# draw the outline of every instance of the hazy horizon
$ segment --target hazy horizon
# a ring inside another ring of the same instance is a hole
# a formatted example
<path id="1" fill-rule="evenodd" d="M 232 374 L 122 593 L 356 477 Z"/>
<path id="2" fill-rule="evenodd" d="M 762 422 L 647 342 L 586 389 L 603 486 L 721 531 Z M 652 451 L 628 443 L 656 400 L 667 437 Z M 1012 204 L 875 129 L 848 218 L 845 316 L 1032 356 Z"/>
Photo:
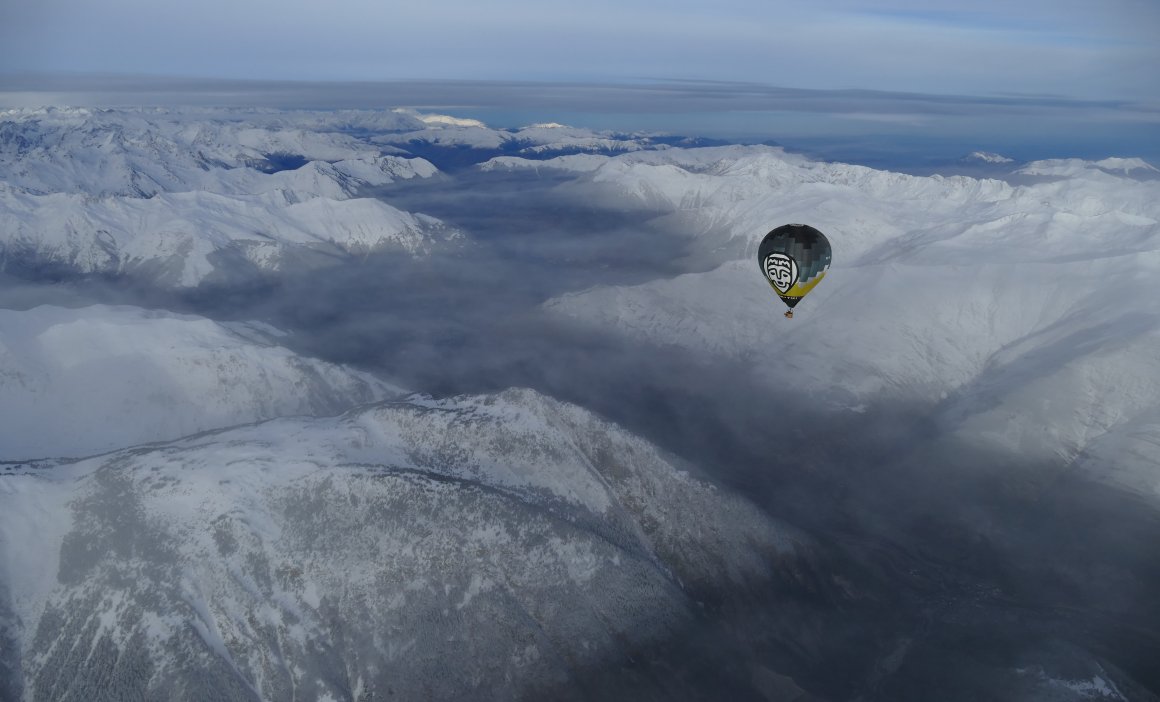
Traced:
<path id="1" fill-rule="evenodd" d="M 523 81 L 416 80 L 372 82 L 319 82 L 204 79 L 130 75 L 66 74 L 36 75 L 0 74 L 0 108 L 188 106 L 325 110 L 410 108 L 478 119 L 496 128 L 514 128 L 548 120 L 599 130 L 657 132 L 743 143 L 775 143 L 817 158 L 906 170 L 939 165 L 979 150 L 1000 153 L 1015 159 L 1136 157 L 1160 160 L 1160 108 L 1140 101 L 1079 99 L 1040 95 L 987 96 L 852 90 L 797 89 L 738 82 L 688 80 L 554 83 Z"/>

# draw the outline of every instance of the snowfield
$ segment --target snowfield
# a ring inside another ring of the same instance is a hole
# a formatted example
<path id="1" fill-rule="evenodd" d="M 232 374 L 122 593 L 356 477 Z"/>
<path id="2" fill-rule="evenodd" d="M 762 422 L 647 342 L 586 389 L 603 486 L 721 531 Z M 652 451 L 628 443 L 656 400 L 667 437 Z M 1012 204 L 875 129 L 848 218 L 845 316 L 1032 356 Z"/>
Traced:
<path id="1" fill-rule="evenodd" d="M 695 617 L 697 594 L 704 586 L 759 583 L 800 559 L 805 537 L 762 516 L 754 507 L 683 474 L 652 446 L 579 409 L 524 390 L 436 401 L 424 398 L 377 405 L 333 419 L 285 419 L 112 454 L 0 480 L 0 568 L 20 623 L 0 663 L 21 671 L 28 696 L 55 700 L 93 690 L 167 699 L 423 698 L 508 698 L 535 693 L 582 700 L 587 683 L 573 677 L 612 651 L 630 652 L 678 632 Z"/>

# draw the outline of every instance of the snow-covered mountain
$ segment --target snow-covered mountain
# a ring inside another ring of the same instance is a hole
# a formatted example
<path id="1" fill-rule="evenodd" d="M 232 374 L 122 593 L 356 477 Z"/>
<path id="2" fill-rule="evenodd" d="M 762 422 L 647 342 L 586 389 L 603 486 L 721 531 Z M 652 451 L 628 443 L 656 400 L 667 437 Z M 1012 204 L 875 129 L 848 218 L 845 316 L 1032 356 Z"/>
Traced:
<path id="1" fill-rule="evenodd" d="M 670 140 L 660 135 L 612 133 L 543 122 L 518 129 L 494 129 L 476 120 L 413 111 L 312 113 L 251 110 L 213 110 L 49 108 L 0 111 L 0 268 L 12 271 L 53 271 L 58 274 L 124 276 L 166 287 L 195 287 L 205 282 L 237 282 L 258 273 L 275 273 L 323 265 L 381 249 L 423 254 L 462 234 L 433 217 L 401 210 L 366 194 L 400 180 L 432 178 L 439 170 L 419 154 L 472 163 L 500 153 L 542 158 L 561 153 L 616 153 L 666 149 Z"/>
<path id="2" fill-rule="evenodd" d="M 203 318 L 134 308 L 97 305 L 78 309 L 44 306 L 25 311 L 0 310 L 0 460 L 86 455 L 280 416 L 337 414 L 353 406 L 399 395 L 402 391 L 370 375 L 295 354 L 275 344 L 279 332 L 261 324 L 222 325 Z"/>
<path id="3" fill-rule="evenodd" d="M 650 445 L 576 407 L 528 391 L 509 391 L 497 396 L 391 402 L 330 419 L 284 419 L 0 478 L 0 581 L 7 585 L 0 612 L 9 646 L 0 648 L 0 670 L 16 671 L 0 691 L 32 699 L 79 700 L 93 694 L 170 699 L 512 699 L 526 696 L 579 700 L 602 695 L 601 680 L 584 672 L 610 655 L 631 657 L 683 631 L 699 614 L 698 593 L 761 583 L 809 569 L 809 541 L 738 499 L 687 476 Z M 680 671 L 638 681 L 638 695 L 655 699 L 687 698 Z"/>
<path id="4" fill-rule="evenodd" d="M 1139 159 L 1009 162 L 985 152 L 969 170 L 1003 178 L 921 177 L 805 158 L 768 146 L 681 147 L 679 138 L 598 132 L 548 123 L 507 131 L 466 118 L 406 111 L 320 113 L 251 110 L 28 110 L 0 113 L 0 275 L 0 303 L 20 310 L 0 310 L 0 699 L 200 699 L 798 699 L 1146 699 L 1155 634 L 1153 528 L 1160 491 L 1160 179 Z M 787 221 L 817 225 L 833 242 L 834 266 L 788 321 L 753 259 L 760 237 Z M 369 374 L 296 354 L 282 344 L 362 361 L 437 393 L 531 384 L 610 413 L 623 427 L 529 389 L 440 399 L 410 395 Z M 87 293 L 244 318 L 252 308 L 291 331 L 131 307 L 28 307 L 45 299 L 86 300 Z M 225 281 L 263 284 L 175 291 L 74 279 L 96 273 L 186 288 Z M 277 279 L 277 273 L 326 260 L 327 275 Z M 470 256 L 443 255 L 442 241 L 462 236 Z M 431 257 L 356 257 L 389 247 Z"/>
<path id="5" fill-rule="evenodd" d="M 672 345 L 715 357 L 752 363 L 754 376 L 769 386 L 829 408 L 857 412 L 890 401 L 924 402 L 950 436 L 1024 455 L 1059 458 L 1105 473 L 1160 502 L 1160 455 L 1150 441 L 1160 421 L 1160 183 L 1131 177 L 1132 169 L 1115 174 L 1102 163 L 1058 163 L 1052 180 L 1018 187 L 996 180 L 909 176 L 840 164 L 815 163 L 770 149 L 734 147 L 726 149 L 673 150 L 615 157 L 565 157 L 538 164 L 511 158 L 488 167 L 572 169 L 578 174 L 574 187 L 591 189 L 655 210 L 659 221 L 680 221 L 707 247 L 742 253 L 716 269 L 630 287 L 600 287 L 550 300 L 548 310 L 664 346 Z M 750 259 L 765 232 L 785 222 L 808 222 L 826 232 L 834 246 L 834 265 L 826 279 L 797 309 L 801 314 L 791 321 L 780 318 L 780 305 Z M 1106 468 L 1095 469 L 1089 452 L 1097 449 Z"/>
<path id="6" fill-rule="evenodd" d="M 591 152 L 606 153 L 632 152 L 647 149 L 666 148 L 665 143 L 656 141 L 655 135 L 641 134 L 627 134 L 574 127 L 553 122 L 535 124 L 516 129 L 500 129 L 489 127 L 481 121 L 407 111 L 400 111 L 422 122 L 424 128 L 380 135 L 374 138 L 375 143 L 388 144 L 407 149 L 417 144 L 465 148 L 483 151 L 499 151 L 544 157 L 553 153 Z"/>
<path id="7" fill-rule="evenodd" d="M 81 193 L 97 197 L 117 196 L 148 197 L 161 193 L 200 190 L 247 194 L 292 185 L 294 181 L 269 181 L 261 176 L 314 163 L 347 163 L 347 169 L 361 169 L 358 175 L 378 184 L 397 178 L 428 177 L 436 171 L 426 162 L 383 156 L 381 149 L 336 129 L 332 123 L 344 124 L 352 120 L 320 120 L 279 113 L 264 114 L 245 111 L 103 110 L 80 108 L 0 111 L 0 156 L 4 183 L 29 193 Z"/>
<path id="8" fill-rule="evenodd" d="M 405 212 L 373 198 L 301 197 L 295 190 L 275 188 L 255 195 L 234 196 L 208 191 L 166 193 L 147 198 L 98 198 L 77 194 L 32 195 L 0 186 L 0 260 L 6 268 L 36 268 L 52 266 L 82 274 L 129 275 L 167 286 L 193 287 L 204 281 L 286 269 L 296 263 L 332 263 L 334 259 L 388 248 L 418 254 L 431 250 L 440 241 L 458 237 L 458 233 L 430 216 Z M 317 190 L 336 190 L 339 182 L 323 171 L 335 171 L 331 165 L 294 173 L 294 181 L 313 180 Z"/>
<path id="9" fill-rule="evenodd" d="M 379 200 L 358 196 L 363 189 L 400 180 L 431 177 L 438 172 L 427 160 L 384 154 L 384 149 L 344 133 L 326 130 L 332 123 L 319 119 L 318 131 L 283 117 L 225 113 L 203 116 L 167 111 L 74 110 L 13 110 L 0 114 L 0 264 L 10 269 L 52 266 L 81 274 L 126 274 L 166 285 L 191 287 L 215 276 L 282 269 L 288 262 L 328 262 L 338 257 L 387 248 L 419 253 L 459 234 L 428 215 L 405 213 Z"/>
<path id="10" fill-rule="evenodd" d="M 1050 176 L 1068 178 L 1094 178 L 1100 173 L 1116 176 L 1147 180 L 1160 178 L 1160 170 L 1140 158 L 1129 158 L 1112 157 L 1094 161 L 1073 158 L 1065 159 L 1050 159 L 1034 161 L 1018 169 L 1017 173 L 1035 176 Z"/>
<path id="11" fill-rule="evenodd" d="M 996 153 L 983 151 L 974 151 L 962 159 L 966 162 L 978 162 L 990 164 L 1009 164 L 1014 163 L 1014 159 Z"/>
<path id="12" fill-rule="evenodd" d="M 563 186 L 582 196 L 654 212 L 659 227 L 671 222 L 672 230 L 701 232 L 704 246 L 756 247 L 756 241 L 778 221 L 809 222 L 825 231 L 841 226 L 845 235 L 842 255 L 849 261 L 908 231 L 946 222 L 965 213 L 984 219 L 995 202 L 1007 198 L 1013 188 L 1002 181 L 939 176 L 924 178 L 845 164 L 816 162 L 771 146 L 728 146 L 711 148 L 654 150 L 614 157 L 585 154 L 564 156 L 542 161 L 514 158 L 498 158 L 481 165 L 481 169 L 555 169 L 576 174 L 576 178 Z"/>

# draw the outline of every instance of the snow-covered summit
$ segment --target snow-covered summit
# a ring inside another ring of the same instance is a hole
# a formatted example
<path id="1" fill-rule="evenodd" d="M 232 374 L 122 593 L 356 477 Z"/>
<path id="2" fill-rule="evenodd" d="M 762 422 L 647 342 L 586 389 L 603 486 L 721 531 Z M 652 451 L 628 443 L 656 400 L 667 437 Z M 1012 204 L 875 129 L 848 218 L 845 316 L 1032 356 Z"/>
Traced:
<path id="1" fill-rule="evenodd" d="M 1110 157 L 1094 162 L 1095 165 L 1102 169 L 1112 171 L 1121 171 L 1125 173 L 1130 173 L 1134 171 L 1141 171 L 1154 173 L 1160 172 L 1157 168 L 1140 158 L 1132 158 Z"/>
<path id="2" fill-rule="evenodd" d="M 996 153 L 981 151 L 974 151 L 966 156 L 963 160 L 994 164 L 1005 164 L 1014 163 L 1014 159 Z"/>
<path id="3" fill-rule="evenodd" d="M 462 127 L 468 127 L 487 128 L 487 125 L 482 121 L 470 118 L 460 118 L 452 116 L 440 114 L 424 114 L 416 113 L 415 117 L 425 124 L 432 125 L 448 125 Z"/>
<path id="4" fill-rule="evenodd" d="M 1129 158 L 1112 157 L 1094 161 L 1075 158 L 1038 160 L 1029 163 L 1016 172 L 1028 175 L 1073 178 L 1083 176 L 1085 172 L 1089 174 L 1104 173 L 1121 177 L 1150 179 L 1155 178 L 1160 171 L 1141 158 Z"/>
<path id="5" fill-rule="evenodd" d="M 569 126 L 554 122 L 533 124 L 516 129 L 504 129 L 490 128 L 480 120 L 414 113 L 416 118 L 424 123 L 426 128 L 376 136 L 375 143 L 396 145 L 404 149 L 419 144 L 446 147 L 468 148 L 483 151 L 497 151 L 539 156 L 562 152 L 583 152 L 618 153 L 665 147 L 665 145 L 653 143 L 649 135 L 628 135 Z"/>

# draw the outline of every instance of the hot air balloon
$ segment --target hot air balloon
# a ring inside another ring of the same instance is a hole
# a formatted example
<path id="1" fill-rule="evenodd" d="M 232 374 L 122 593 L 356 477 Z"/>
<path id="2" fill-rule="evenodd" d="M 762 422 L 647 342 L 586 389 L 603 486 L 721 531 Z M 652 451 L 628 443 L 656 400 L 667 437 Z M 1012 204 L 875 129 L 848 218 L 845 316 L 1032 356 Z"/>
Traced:
<path id="1" fill-rule="evenodd" d="M 801 299 L 821 281 L 830 265 L 832 256 L 830 243 L 819 230 L 805 224 L 787 224 L 770 231 L 761 242 L 758 252 L 758 263 L 765 278 L 785 304 L 790 308 L 784 315 L 788 318 L 793 318 L 793 309 Z"/>

